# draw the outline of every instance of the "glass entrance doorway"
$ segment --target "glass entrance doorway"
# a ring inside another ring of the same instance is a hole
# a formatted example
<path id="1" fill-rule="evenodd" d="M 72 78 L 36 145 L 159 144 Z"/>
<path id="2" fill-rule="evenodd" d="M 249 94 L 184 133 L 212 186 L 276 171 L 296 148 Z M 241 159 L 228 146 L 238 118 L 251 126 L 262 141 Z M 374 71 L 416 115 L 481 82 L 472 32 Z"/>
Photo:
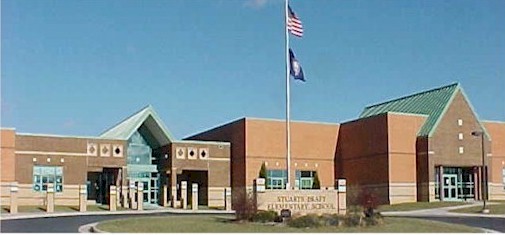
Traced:
<path id="1" fill-rule="evenodd" d="M 443 172 L 440 172 L 440 167 L 436 167 L 435 176 L 435 199 L 441 199 L 445 201 L 455 201 L 470 200 L 474 200 L 475 185 L 474 183 L 475 179 L 474 175 L 475 173 L 475 169 L 471 167 L 443 167 Z"/>
<path id="2" fill-rule="evenodd" d="M 458 200 L 457 180 L 457 175 L 448 174 L 443 176 L 443 183 L 444 199 L 449 201 L 450 200 Z"/>
<path id="3" fill-rule="evenodd" d="M 154 204 L 158 203 L 159 183 L 159 178 L 158 173 L 152 173 L 151 176 L 153 177 L 135 178 L 130 178 L 130 182 L 142 182 L 143 184 L 143 202 L 147 204 Z"/>

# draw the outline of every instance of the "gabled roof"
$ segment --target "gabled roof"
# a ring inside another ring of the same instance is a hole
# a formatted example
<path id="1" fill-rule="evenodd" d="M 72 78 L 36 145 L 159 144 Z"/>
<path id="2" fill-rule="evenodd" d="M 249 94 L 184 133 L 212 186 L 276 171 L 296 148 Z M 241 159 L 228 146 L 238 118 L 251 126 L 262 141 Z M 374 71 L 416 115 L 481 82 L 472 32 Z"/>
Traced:
<path id="1" fill-rule="evenodd" d="M 162 146 L 167 144 L 173 141 L 174 139 L 152 106 L 149 105 L 139 111 L 101 134 L 100 137 L 105 138 L 127 140 L 143 125 L 144 125 L 158 142 Z"/>
<path id="2" fill-rule="evenodd" d="M 476 116 L 478 118 L 459 83 L 455 83 L 449 85 L 421 92 L 389 101 L 377 104 L 366 107 L 359 117 L 362 118 L 373 116 L 389 112 L 396 112 L 428 115 L 428 117 L 424 124 L 418 133 L 418 136 L 426 136 L 430 137 L 433 133 L 458 91 L 461 91 L 464 97 L 467 101 L 472 111 Z M 482 124 L 481 127 L 485 130 Z"/>

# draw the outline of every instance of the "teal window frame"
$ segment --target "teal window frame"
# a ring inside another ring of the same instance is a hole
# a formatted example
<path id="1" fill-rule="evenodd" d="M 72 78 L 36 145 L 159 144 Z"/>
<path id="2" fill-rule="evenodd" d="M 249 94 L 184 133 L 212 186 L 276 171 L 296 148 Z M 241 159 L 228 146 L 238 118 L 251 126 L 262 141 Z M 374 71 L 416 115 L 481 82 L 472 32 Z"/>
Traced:
<path id="1" fill-rule="evenodd" d="M 287 170 L 268 170 L 267 168 L 266 173 L 267 177 L 266 182 L 266 188 L 269 189 L 286 189 L 287 175 Z"/>
<path id="2" fill-rule="evenodd" d="M 63 192 L 63 179 L 64 181 L 63 172 L 63 167 L 59 166 L 41 166 L 35 165 L 37 166 L 33 166 L 33 184 L 32 189 L 36 192 L 47 192 L 47 187 L 49 183 L 53 183 L 54 192 Z"/>
<path id="3" fill-rule="evenodd" d="M 315 174 L 316 176 L 316 171 L 306 170 L 297 170 L 296 173 L 296 179 L 297 187 L 300 189 L 313 189 L 314 179 Z"/>

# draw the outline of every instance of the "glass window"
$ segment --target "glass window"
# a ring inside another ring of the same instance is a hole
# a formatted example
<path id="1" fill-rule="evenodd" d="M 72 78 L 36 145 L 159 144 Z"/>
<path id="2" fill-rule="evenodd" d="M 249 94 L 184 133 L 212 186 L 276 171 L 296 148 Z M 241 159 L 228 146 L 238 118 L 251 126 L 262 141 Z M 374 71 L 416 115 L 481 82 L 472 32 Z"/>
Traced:
<path id="1" fill-rule="evenodd" d="M 47 191 L 48 184 L 52 182 L 54 189 L 55 192 L 63 192 L 63 171 L 61 166 L 33 166 L 33 190 L 38 192 Z"/>
<path id="2" fill-rule="evenodd" d="M 127 164 L 137 164 L 148 165 L 152 164 L 152 150 L 140 133 L 136 131 L 129 140 L 129 143 L 127 151 Z"/>
<path id="3" fill-rule="evenodd" d="M 286 187 L 287 175 L 287 171 L 285 170 L 267 170 L 266 188 L 269 189 L 285 189 Z"/>
<path id="4" fill-rule="evenodd" d="M 316 171 L 298 171 L 297 169 L 296 174 L 296 180 L 295 182 L 299 185 L 297 185 L 299 189 L 311 189 L 313 188 L 314 178 Z"/>

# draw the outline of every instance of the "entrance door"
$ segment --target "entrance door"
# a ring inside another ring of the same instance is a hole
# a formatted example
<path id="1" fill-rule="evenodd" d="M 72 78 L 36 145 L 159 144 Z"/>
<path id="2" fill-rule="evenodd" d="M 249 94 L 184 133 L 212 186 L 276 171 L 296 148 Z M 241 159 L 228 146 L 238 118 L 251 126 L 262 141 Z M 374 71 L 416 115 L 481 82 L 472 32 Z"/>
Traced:
<path id="1" fill-rule="evenodd" d="M 457 182 L 457 175 L 455 174 L 444 174 L 443 179 L 443 186 L 444 196 L 444 200 L 450 201 L 451 200 L 458 200 L 458 196 L 457 191 L 458 193 Z"/>

